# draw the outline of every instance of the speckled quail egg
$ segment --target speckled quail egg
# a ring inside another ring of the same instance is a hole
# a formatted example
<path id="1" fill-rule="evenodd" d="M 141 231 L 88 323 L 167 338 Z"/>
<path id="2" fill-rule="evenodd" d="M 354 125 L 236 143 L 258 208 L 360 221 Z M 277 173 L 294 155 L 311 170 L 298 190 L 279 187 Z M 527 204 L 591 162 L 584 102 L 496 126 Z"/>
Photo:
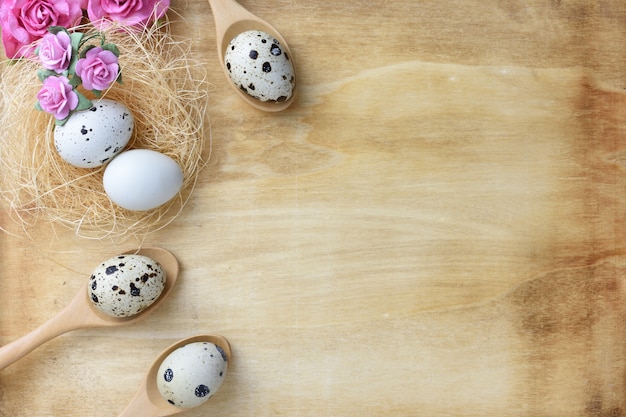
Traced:
<path id="1" fill-rule="evenodd" d="M 179 348 L 170 353 L 162 362 L 157 373 L 157 386 L 162 396 L 170 403 L 180 408 L 188 408 L 195 407 L 205 402 L 215 394 L 222 384 L 228 367 L 228 358 L 221 346 L 208 342 L 193 342 Z"/>
<path id="2" fill-rule="evenodd" d="M 126 106 L 116 101 L 107 99 L 101 99 L 94 102 L 90 109 L 73 113 L 64 125 L 57 125 L 54 130 L 54 141 L 56 150 L 62 159 L 74 166 L 81 168 L 94 168 L 104 165 L 124 149 L 131 138 L 134 126 L 134 119 L 132 114 Z"/>
<path id="3" fill-rule="evenodd" d="M 267 33 L 256 30 L 241 33 L 231 40 L 224 55 L 224 62 L 230 78 L 234 84 L 247 94 L 261 101 L 267 101 L 280 102 L 288 100 L 292 95 L 295 87 L 295 74 L 292 62 L 287 52 L 282 49 L 280 42 Z"/>
<path id="4" fill-rule="evenodd" d="M 92 273 L 88 287 L 88 296 L 95 307 L 104 314 L 113 317 L 131 317 L 144 310 L 157 300 L 165 288 L 166 274 L 158 262 L 146 256 L 133 254 L 126 254 L 113 257 L 101 263 Z"/>

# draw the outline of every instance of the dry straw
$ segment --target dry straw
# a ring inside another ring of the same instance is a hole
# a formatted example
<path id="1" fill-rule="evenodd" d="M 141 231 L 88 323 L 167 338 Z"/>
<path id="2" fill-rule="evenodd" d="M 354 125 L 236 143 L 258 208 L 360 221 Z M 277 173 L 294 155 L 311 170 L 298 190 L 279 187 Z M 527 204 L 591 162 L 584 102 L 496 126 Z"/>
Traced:
<path id="1" fill-rule="evenodd" d="M 102 179 L 104 168 L 88 169 L 75 168 L 61 159 L 55 150 L 53 138 L 54 120 L 51 115 L 35 110 L 34 103 L 42 82 L 37 78 L 38 63 L 31 60 L 23 60 L 14 64 L 0 63 L 0 195 L 2 204 L 12 219 L 20 224 L 25 232 L 40 220 L 63 225 L 75 231 L 78 236 L 97 239 L 141 236 L 164 227 L 179 215 L 195 185 L 200 170 L 207 160 L 210 151 L 206 110 L 208 90 L 204 65 L 192 59 L 189 41 L 176 39 L 170 33 L 167 24 L 137 32 L 118 27 L 105 31 L 106 39 L 118 45 L 123 78 L 123 85 L 116 83 L 102 96 L 125 104 L 135 116 L 135 128 L 127 149 L 139 148 L 156 150 L 169 156 L 179 163 L 184 173 L 184 181 L 181 193 L 175 198 L 159 208 L 144 212 L 134 212 L 123 209 L 111 202 L 103 190 Z M 95 29 L 87 26 L 79 29 L 87 33 Z"/>

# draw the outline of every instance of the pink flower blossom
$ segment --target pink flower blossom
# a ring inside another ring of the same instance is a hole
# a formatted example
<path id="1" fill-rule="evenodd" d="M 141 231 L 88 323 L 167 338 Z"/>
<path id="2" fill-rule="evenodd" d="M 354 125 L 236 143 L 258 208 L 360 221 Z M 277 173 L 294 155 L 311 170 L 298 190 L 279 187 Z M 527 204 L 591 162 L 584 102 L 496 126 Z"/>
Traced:
<path id="1" fill-rule="evenodd" d="M 7 57 L 16 59 L 26 56 L 32 56 L 35 48 L 33 42 L 42 38 L 50 26 L 63 26 L 69 28 L 77 25 L 82 17 L 81 4 L 84 0 L 0 0 L 0 25 L 2 29 L 2 41 Z"/>
<path id="2" fill-rule="evenodd" d="M 94 47 L 87 52 L 85 58 L 79 59 L 76 65 L 76 75 L 81 78 L 83 87 L 88 90 L 105 90 L 110 87 L 112 83 L 116 81 L 119 75 L 119 69 L 118 58 L 112 51 L 104 50 L 100 47 Z"/>
<path id="3" fill-rule="evenodd" d="M 63 76 L 52 76 L 46 78 L 41 89 L 37 95 L 41 109 L 51 114 L 58 120 L 62 120 L 68 117 L 70 112 L 78 106 L 79 100 L 78 96 L 71 86 L 67 77 Z"/>
<path id="4" fill-rule="evenodd" d="M 170 0 L 88 0 L 87 11 L 90 21 L 97 27 L 101 29 L 106 29 L 113 22 L 136 28 L 141 29 L 156 20 L 164 16 L 170 5 Z"/>
<path id="5" fill-rule="evenodd" d="M 68 69 L 71 61 L 72 51 L 71 39 L 68 33 L 64 31 L 60 31 L 55 35 L 51 33 L 45 34 L 39 46 L 38 55 L 42 65 L 45 69 L 52 70 L 59 74 Z"/>

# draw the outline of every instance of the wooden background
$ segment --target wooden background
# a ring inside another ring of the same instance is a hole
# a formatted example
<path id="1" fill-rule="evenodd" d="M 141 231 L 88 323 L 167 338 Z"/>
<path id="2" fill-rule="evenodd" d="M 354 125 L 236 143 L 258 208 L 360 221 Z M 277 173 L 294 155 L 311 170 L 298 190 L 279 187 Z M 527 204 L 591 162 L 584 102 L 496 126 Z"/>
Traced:
<path id="1" fill-rule="evenodd" d="M 273 23 L 290 42 L 299 78 L 297 102 L 287 112 L 266 115 L 247 106 L 226 84 L 216 56 L 213 16 L 205 0 L 172 1 L 172 8 L 188 21 L 175 31 L 193 38 L 196 56 L 206 62 L 213 88 L 209 103 L 213 148 L 211 159 L 182 215 L 165 229 L 147 237 L 144 244 L 170 248 L 182 263 L 182 277 L 170 300 L 144 321 L 122 329 L 77 331 L 56 339 L 0 373 L 0 416 L 115 416 L 128 404 L 155 355 L 174 341 L 198 333 L 214 332 L 226 336 L 234 346 L 234 362 L 218 396 L 186 416 L 626 416 L 625 192 L 626 188 L 626 3 L 622 0 L 538 0 L 266 1 L 242 0 L 244 7 Z M 12 341 L 51 317 L 69 302 L 99 261 L 142 243 L 85 240 L 60 227 L 36 226 L 31 241 L 4 214 L 0 214 L 0 258 L 0 345 Z"/>

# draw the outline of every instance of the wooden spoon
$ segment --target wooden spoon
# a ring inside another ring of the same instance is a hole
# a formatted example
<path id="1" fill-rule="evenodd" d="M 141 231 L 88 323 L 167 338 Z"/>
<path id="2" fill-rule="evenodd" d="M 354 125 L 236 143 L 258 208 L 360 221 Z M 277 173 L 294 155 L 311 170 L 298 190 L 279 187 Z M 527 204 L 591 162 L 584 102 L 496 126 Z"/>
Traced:
<path id="1" fill-rule="evenodd" d="M 153 363 L 144 378 L 137 393 L 133 399 L 118 417 L 156 417 L 173 415 L 188 410 L 186 409 L 177 407 L 165 400 L 159 391 L 157 384 L 157 373 L 161 364 L 169 354 L 178 348 L 190 343 L 199 342 L 207 342 L 212 343 L 220 347 L 226 354 L 230 365 L 232 355 L 229 342 L 223 336 L 205 334 L 191 337 L 181 340 L 170 346 L 162 352 L 159 355 Z"/>
<path id="2" fill-rule="evenodd" d="M 258 30 L 269 34 L 279 41 L 283 50 L 288 54 L 293 63 L 293 55 L 290 50 L 286 41 L 274 27 L 264 20 L 251 13 L 234 0 L 208 0 L 213 13 L 215 23 L 216 31 L 217 50 L 220 63 L 228 81 L 241 97 L 251 105 L 257 109 L 269 112 L 275 112 L 284 110 L 293 103 L 295 95 L 295 90 L 289 99 L 281 102 L 264 102 L 253 97 L 240 90 L 232 81 L 225 65 L 224 58 L 227 46 L 234 37 L 241 33 L 251 30 Z"/>
<path id="3" fill-rule="evenodd" d="M 137 254 L 146 256 L 158 262 L 164 270 L 166 275 L 166 281 L 165 286 L 159 298 L 147 308 L 134 316 L 118 318 L 108 316 L 98 311 L 88 298 L 88 280 L 70 303 L 63 310 L 36 329 L 24 336 L 0 348 L 0 369 L 4 369 L 36 348 L 55 337 L 70 331 L 83 328 L 110 327 L 131 324 L 143 318 L 155 309 L 168 295 L 178 278 L 179 272 L 179 264 L 174 255 L 165 249 L 157 248 L 142 248 L 142 249 L 126 252 L 126 254 Z"/>

